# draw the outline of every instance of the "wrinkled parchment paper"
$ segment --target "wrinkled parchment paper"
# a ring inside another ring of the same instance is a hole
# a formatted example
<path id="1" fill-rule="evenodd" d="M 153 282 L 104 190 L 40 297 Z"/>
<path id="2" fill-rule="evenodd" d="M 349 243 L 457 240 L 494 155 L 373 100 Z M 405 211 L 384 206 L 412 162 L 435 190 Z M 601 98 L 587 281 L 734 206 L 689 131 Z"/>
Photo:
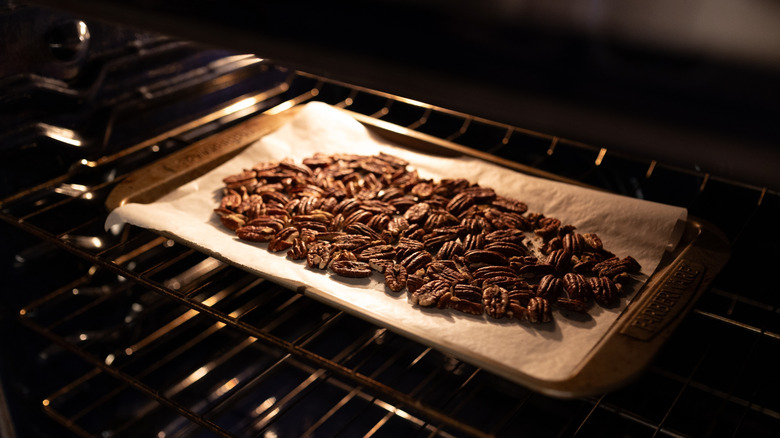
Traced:
<path id="1" fill-rule="evenodd" d="M 566 379 L 603 336 L 625 307 L 628 300 L 623 299 L 619 307 L 608 310 L 595 305 L 587 317 L 554 313 L 554 323 L 538 325 L 506 319 L 496 320 L 445 310 L 417 308 L 408 303 L 405 294 L 394 294 L 385 288 L 378 274 L 369 279 L 351 280 L 307 268 L 304 261 L 295 262 L 285 258 L 285 252 L 271 253 L 264 250 L 267 245 L 242 242 L 221 225 L 213 210 L 219 204 L 222 179 L 260 161 L 277 160 L 290 157 L 298 161 L 317 152 L 372 154 L 382 151 L 404 158 L 425 178 L 435 179 L 461 177 L 495 189 L 497 193 L 524 201 L 532 211 L 559 218 L 563 224 L 575 224 L 579 232 L 598 233 L 606 247 L 620 257 L 631 255 L 641 263 L 643 274 L 650 275 L 656 268 L 664 251 L 674 246 L 680 238 L 674 226 L 687 218 L 685 209 L 590 190 L 528 176 L 472 158 L 444 158 L 421 154 L 390 144 L 372 134 L 346 113 L 315 101 L 306 105 L 295 118 L 275 132 L 261 139 L 230 161 L 151 204 L 126 204 L 112 212 L 105 223 L 107 228 L 125 222 L 174 236 L 178 240 L 279 283 L 406 335 L 508 378 L 525 376 L 549 382 Z M 630 299 L 644 280 L 639 280 L 629 292 Z"/>

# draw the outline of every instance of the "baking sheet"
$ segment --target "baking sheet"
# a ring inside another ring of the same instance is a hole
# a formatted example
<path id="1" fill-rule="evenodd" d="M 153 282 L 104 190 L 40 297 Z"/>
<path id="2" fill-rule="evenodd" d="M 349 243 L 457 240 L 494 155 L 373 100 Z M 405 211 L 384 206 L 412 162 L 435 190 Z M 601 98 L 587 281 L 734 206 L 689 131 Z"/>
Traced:
<path id="1" fill-rule="evenodd" d="M 675 226 L 687 220 L 685 209 L 615 195 L 529 176 L 469 157 L 447 158 L 422 154 L 392 144 L 374 135 L 345 112 L 321 103 L 313 102 L 308 104 L 287 124 L 256 142 L 239 155 L 207 174 L 179 188 L 151 204 L 126 204 L 112 211 L 106 222 L 106 229 L 126 223 L 162 232 L 201 250 L 289 287 L 339 307 L 504 376 L 552 382 L 565 380 L 602 338 L 624 309 L 627 303 L 657 266 L 665 250 L 673 248 L 679 240 L 681 227 Z M 528 204 L 529 210 L 558 218 L 565 224 L 575 224 L 579 232 L 598 233 L 607 249 L 622 257 L 631 254 L 642 266 L 643 277 L 633 283 L 619 306 L 607 309 L 595 305 L 586 317 L 554 313 L 554 323 L 538 325 L 508 319 L 498 320 L 446 310 L 417 308 L 408 303 L 405 294 L 394 294 L 385 288 L 378 274 L 368 279 L 347 279 L 307 268 L 304 261 L 293 262 L 285 257 L 285 252 L 271 253 L 265 250 L 266 244 L 256 244 L 238 240 L 233 233 L 222 226 L 213 209 L 218 206 L 224 177 L 238 172 L 260 161 L 278 160 L 289 157 L 298 161 L 317 152 L 375 154 L 381 151 L 403 157 L 425 178 L 435 179 L 461 177 L 495 189 L 498 194 L 516 198 Z"/>

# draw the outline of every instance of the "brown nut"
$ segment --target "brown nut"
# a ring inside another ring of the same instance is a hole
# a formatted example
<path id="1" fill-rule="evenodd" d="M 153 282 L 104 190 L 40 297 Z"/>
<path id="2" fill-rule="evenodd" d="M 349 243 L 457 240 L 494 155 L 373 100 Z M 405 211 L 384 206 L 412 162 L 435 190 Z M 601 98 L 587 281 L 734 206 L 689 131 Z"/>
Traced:
<path id="1" fill-rule="evenodd" d="M 482 302 L 485 313 L 494 318 L 501 318 L 505 316 L 509 305 L 509 298 L 507 290 L 497 285 L 491 285 L 482 289 Z"/>
<path id="2" fill-rule="evenodd" d="M 406 268 L 399 264 L 391 264 L 384 270 L 385 285 L 392 291 L 397 292 L 406 287 L 408 274 Z"/>
<path id="3" fill-rule="evenodd" d="M 547 300 L 541 297 L 532 297 L 529 301 L 527 308 L 527 317 L 530 322 L 535 323 L 546 323 L 552 320 L 551 306 Z"/>
<path id="4" fill-rule="evenodd" d="M 371 276 L 372 271 L 368 263 L 350 260 L 335 260 L 330 263 L 330 269 L 338 275 L 350 278 L 363 278 Z"/>

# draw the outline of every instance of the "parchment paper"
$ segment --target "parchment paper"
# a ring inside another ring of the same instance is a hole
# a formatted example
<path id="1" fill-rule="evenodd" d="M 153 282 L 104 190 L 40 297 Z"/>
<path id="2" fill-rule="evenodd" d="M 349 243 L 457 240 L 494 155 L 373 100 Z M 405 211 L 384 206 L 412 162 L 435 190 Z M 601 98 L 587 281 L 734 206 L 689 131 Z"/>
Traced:
<path id="1" fill-rule="evenodd" d="M 186 243 L 253 272 L 341 308 L 452 354 L 476 365 L 509 377 L 523 375 L 544 381 L 558 381 L 566 378 L 603 336 L 625 307 L 628 300 L 623 299 L 619 307 L 606 309 L 594 305 L 588 318 L 554 312 L 554 323 L 538 325 L 512 320 L 497 320 L 463 314 L 454 311 L 418 308 L 408 303 L 405 293 L 397 295 L 385 289 L 378 274 L 369 279 L 349 280 L 307 268 L 304 262 L 289 261 L 284 253 L 267 253 L 265 244 L 252 244 L 239 240 L 221 225 L 213 210 L 219 203 L 222 178 L 263 161 L 293 158 L 296 162 L 317 152 L 373 154 L 383 151 L 404 158 L 425 178 L 462 177 L 495 189 L 497 193 L 524 201 L 532 211 L 559 218 L 565 224 L 575 224 L 579 232 L 598 233 L 607 249 L 621 257 L 631 255 L 640 262 L 645 278 L 655 270 L 664 251 L 675 246 L 680 237 L 674 226 L 687 218 L 685 209 L 604 193 L 532 177 L 472 158 L 444 158 L 421 154 L 390 144 L 374 135 L 343 111 L 316 102 L 307 104 L 291 122 L 258 141 L 235 158 L 202 177 L 183 186 L 152 204 L 127 204 L 110 213 L 106 228 L 125 222 L 171 235 Z M 640 279 L 628 292 L 630 298 L 645 280 Z"/>

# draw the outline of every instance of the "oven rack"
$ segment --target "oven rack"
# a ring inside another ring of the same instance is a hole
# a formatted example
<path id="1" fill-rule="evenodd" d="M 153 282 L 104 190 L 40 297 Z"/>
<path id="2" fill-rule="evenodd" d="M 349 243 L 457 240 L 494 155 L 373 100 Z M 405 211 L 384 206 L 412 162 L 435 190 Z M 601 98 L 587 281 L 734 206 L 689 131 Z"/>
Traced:
<path id="1" fill-rule="evenodd" d="M 769 274 L 746 282 L 740 272 L 752 252 L 773 243 L 759 240 L 760 229 L 778 219 L 775 191 L 723 179 L 697 170 L 620 155 L 598 147 L 535 132 L 299 72 L 291 72 L 283 84 L 252 97 L 254 101 L 232 107 L 252 108 L 262 99 L 282 100 L 285 107 L 317 99 L 615 192 L 683 206 L 720 227 L 732 239 L 734 258 L 645 374 L 627 388 L 594 398 L 558 400 L 539 395 L 433 350 L 226 265 L 143 229 L 103 230 L 103 201 L 113 186 L 131 171 L 118 164 L 155 149 L 169 139 L 162 135 L 112 156 L 81 162 L 67 173 L 3 200 L 0 214 L 6 223 L 43 242 L 34 247 L 50 256 L 23 262 L 33 265 L 76 256 L 78 278 L 49 288 L 46 295 L 23 306 L 18 315 L 21 324 L 83 362 L 83 370 L 39 402 L 46 413 L 77 436 L 111 436 L 153 425 L 158 429 L 135 430 L 160 436 L 187 436 L 195 430 L 223 436 L 268 436 L 283 425 L 299 432 L 392 436 L 399 431 L 442 436 L 512 436 L 520 429 L 532 435 L 584 436 L 615 429 L 639 436 L 701 436 L 723 428 L 737 435 L 761 435 L 778 427 L 780 408 L 771 392 L 778 386 L 763 380 L 779 362 L 771 353 L 780 345 L 776 298 L 759 286 L 770 286 Z M 122 403 L 140 406 L 144 416 L 109 425 L 98 423 L 109 416 L 104 410 Z M 298 411 L 320 403 L 319 393 L 337 394 L 308 428 L 294 422 Z M 258 401 L 259 386 L 271 385 L 276 374 L 296 374 L 299 383 Z M 182 370 L 172 366 L 179 354 L 195 356 L 200 366 Z M 315 344 L 340 341 L 348 344 L 334 351 L 321 352 Z M 718 215 L 725 207 L 742 209 L 743 215 Z M 209 133 L 191 125 L 191 141 Z M 223 374 L 217 371 L 238 363 L 246 368 Z M 712 408 L 706 416 L 697 413 L 701 403 Z M 234 111 L 209 118 L 209 125 L 221 116 L 235 118 Z M 232 359 L 244 354 L 254 355 L 255 361 Z M 712 362 L 728 366 L 713 370 Z"/>

